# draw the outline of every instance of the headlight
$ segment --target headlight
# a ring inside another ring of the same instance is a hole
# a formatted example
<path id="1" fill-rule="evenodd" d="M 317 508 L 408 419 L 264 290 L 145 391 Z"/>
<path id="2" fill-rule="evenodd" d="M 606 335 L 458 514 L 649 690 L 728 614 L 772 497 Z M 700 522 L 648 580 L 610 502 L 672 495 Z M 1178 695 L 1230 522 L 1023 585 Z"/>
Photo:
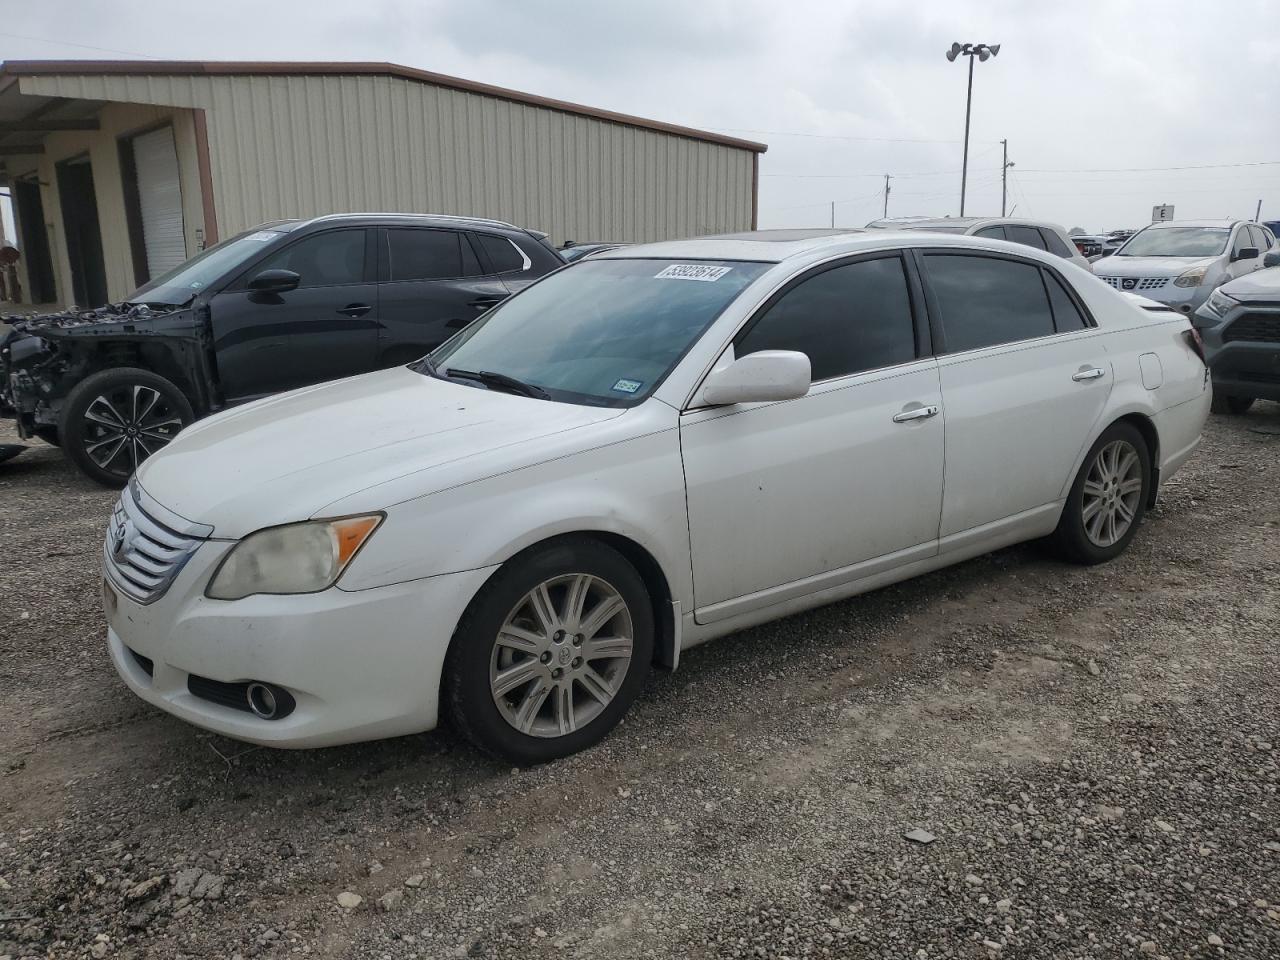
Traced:
<path id="1" fill-rule="evenodd" d="M 1211 294 L 1205 304 L 1207 310 L 1220 318 L 1224 316 L 1240 302 L 1218 289 Z"/>
<path id="2" fill-rule="evenodd" d="M 312 521 L 264 529 L 247 536 L 236 545 L 222 562 L 206 589 L 206 596 L 213 599 L 236 600 L 255 594 L 295 594 L 321 591 L 333 585 L 356 553 L 381 522 L 384 515 L 375 514 L 331 520 Z"/>
<path id="3" fill-rule="evenodd" d="M 1207 267 L 1200 267 L 1191 269 L 1183 273 L 1174 280 L 1174 285 L 1180 287 L 1194 287 L 1198 286 L 1203 282 L 1208 269 Z"/>

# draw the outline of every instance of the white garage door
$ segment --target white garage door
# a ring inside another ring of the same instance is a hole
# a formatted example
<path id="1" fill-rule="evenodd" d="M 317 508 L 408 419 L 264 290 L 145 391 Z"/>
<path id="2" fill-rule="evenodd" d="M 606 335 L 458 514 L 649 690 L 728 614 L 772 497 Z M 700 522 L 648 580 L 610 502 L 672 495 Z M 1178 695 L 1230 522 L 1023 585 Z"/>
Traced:
<path id="1" fill-rule="evenodd" d="M 177 156 L 172 127 L 166 127 L 134 138 L 133 146 L 144 242 L 149 276 L 154 279 L 186 260 L 184 228 Z"/>

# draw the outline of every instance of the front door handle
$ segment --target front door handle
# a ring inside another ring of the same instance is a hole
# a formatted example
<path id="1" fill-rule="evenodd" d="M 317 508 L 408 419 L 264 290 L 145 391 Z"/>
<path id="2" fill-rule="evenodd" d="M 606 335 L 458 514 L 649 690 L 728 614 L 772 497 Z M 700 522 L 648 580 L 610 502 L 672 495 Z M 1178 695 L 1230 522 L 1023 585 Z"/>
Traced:
<path id="1" fill-rule="evenodd" d="M 1073 381 L 1080 382 L 1089 381 L 1103 377 L 1106 373 L 1102 368 L 1094 367 L 1080 370 L 1072 376 Z"/>
<path id="2" fill-rule="evenodd" d="M 372 306 L 368 304 L 353 303 L 348 305 L 344 308 L 339 309 L 337 312 L 351 318 L 355 318 L 363 316 L 371 310 Z"/>
<path id="3" fill-rule="evenodd" d="M 907 409 L 893 416 L 893 422 L 898 423 L 904 423 L 919 420 L 927 419 L 937 415 L 940 411 L 939 407 L 935 405 L 923 405 L 911 409 Z"/>

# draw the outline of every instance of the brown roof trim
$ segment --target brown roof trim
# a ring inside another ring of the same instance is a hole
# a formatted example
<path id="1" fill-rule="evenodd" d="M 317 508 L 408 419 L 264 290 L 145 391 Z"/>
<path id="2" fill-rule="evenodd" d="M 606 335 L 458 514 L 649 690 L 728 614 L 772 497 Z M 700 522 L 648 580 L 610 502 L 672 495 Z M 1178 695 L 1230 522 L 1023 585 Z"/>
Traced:
<path id="1" fill-rule="evenodd" d="M 416 81 L 539 107 L 761 153 L 768 149 L 765 144 L 544 97 L 500 87 L 386 62 L 304 62 L 81 60 L 9 60 L 0 65 L 0 76 L 81 75 L 188 75 L 215 76 L 238 75 L 383 75 Z"/>

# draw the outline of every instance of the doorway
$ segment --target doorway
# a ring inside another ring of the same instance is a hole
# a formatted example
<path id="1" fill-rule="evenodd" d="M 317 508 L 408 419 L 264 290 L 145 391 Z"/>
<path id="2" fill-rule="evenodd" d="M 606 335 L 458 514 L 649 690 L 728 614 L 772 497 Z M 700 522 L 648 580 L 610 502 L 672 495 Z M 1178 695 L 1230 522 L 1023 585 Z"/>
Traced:
<path id="1" fill-rule="evenodd" d="M 10 184 L 21 254 L 26 267 L 29 302 L 33 304 L 54 303 L 57 299 L 48 235 L 39 183 L 34 179 L 16 179 Z"/>
<path id="2" fill-rule="evenodd" d="M 73 300 L 78 307 L 91 308 L 105 304 L 108 298 L 104 256 L 91 163 L 88 154 L 57 164 L 57 181 L 68 256 L 71 270 Z"/>

